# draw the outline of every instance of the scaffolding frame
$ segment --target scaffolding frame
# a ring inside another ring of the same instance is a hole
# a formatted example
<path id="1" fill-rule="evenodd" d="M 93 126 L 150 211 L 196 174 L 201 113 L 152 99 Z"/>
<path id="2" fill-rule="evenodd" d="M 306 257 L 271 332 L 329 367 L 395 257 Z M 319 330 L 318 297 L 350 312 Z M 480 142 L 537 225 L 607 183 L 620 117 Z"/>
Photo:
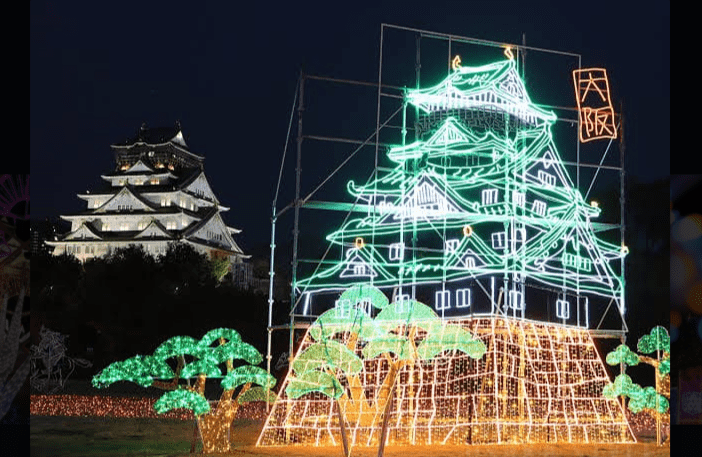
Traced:
<path id="1" fill-rule="evenodd" d="M 374 147 L 374 165 L 371 177 L 376 176 L 380 168 L 378 162 L 380 146 L 391 146 L 380 142 L 380 132 L 402 108 L 406 112 L 406 103 L 381 123 L 381 101 L 385 98 L 403 100 L 403 93 L 407 88 L 383 83 L 383 52 L 386 29 L 415 34 L 417 47 L 416 51 L 415 74 L 417 89 L 420 84 L 420 41 L 425 38 L 448 42 L 448 55 L 447 64 L 450 71 L 452 56 L 451 51 L 452 43 L 458 43 L 510 49 L 516 53 L 515 59 L 522 59 L 522 74 L 524 70 L 527 50 L 576 58 L 578 70 L 582 68 L 582 55 L 574 53 L 528 46 L 524 34 L 520 44 L 493 41 L 382 23 L 380 31 L 378 77 L 378 82 L 371 82 L 336 78 L 306 74 L 301 69 L 297 84 L 278 179 L 278 183 L 272 205 L 268 309 L 267 372 L 271 371 L 272 331 L 289 329 L 288 370 L 291 366 L 294 352 L 295 330 L 305 330 L 310 326 L 309 316 L 295 315 L 295 309 L 305 293 L 296 294 L 297 272 L 301 260 L 298 256 L 300 209 L 341 210 L 347 211 L 347 218 L 352 212 L 363 211 L 358 203 L 314 201 L 310 199 L 365 146 Z M 377 88 L 376 130 L 364 140 L 308 134 L 303 134 L 304 92 L 306 81 L 314 81 Z M 274 325 L 272 321 L 274 301 L 275 252 L 276 244 L 276 221 L 291 208 L 293 212 L 292 275 L 290 302 L 289 323 Z M 303 199 L 300 194 L 302 145 L 305 139 L 358 146 Z M 625 239 L 625 184 L 623 126 L 623 112 L 620 107 L 619 122 L 616 127 L 619 131 L 619 166 L 603 164 L 611 145 L 611 140 L 603 153 L 599 163 L 585 163 L 580 160 L 580 141 L 576 140 L 576 162 L 562 160 L 563 165 L 576 167 L 576 187 L 580 189 L 580 168 L 594 169 L 595 173 L 584 198 L 588 195 L 601 170 L 617 171 L 619 175 L 620 222 L 616 224 L 599 224 L 601 230 L 619 229 L 622 247 Z M 281 210 L 277 211 L 277 203 L 293 121 L 297 113 L 295 188 L 294 199 Z M 612 298 L 595 329 L 588 329 L 593 338 L 617 338 L 625 345 L 628 331 L 624 314 L 619 313 L 622 323 L 621 329 L 603 329 L 601 326 L 613 303 Z M 620 267 L 622 290 L 620 299 L 623 307 L 625 300 L 625 262 L 622 256 Z M 540 104 L 545 107 L 577 113 L 577 108 Z M 580 128 L 580 119 L 564 119 L 559 116 L 558 121 L 567 122 Z M 330 244 L 322 259 L 316 260 L 321 266 L 330 250 Z M 403 116 L 402 135 L 404 140 L 407 130 Z M 620 364 L 620 369 L 623 374 L 626 366 Z"/>

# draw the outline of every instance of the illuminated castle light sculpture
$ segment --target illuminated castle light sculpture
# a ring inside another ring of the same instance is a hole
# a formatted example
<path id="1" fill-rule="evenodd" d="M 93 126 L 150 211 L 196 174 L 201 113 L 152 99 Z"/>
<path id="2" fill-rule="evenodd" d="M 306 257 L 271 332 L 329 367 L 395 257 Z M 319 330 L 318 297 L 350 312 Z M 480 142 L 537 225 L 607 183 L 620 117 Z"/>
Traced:
<path id="1" fill-rule="evenodd" d="M 53 248 L 53 255 L 72 254 L 81 261 L 108 255 L 116 249 L 134 245 L 142 245 L 147 253 L 155 256 L 166 253 L 168 243 L 175 242 L 187 243 L 210 258 L 229 258 L 232 267 L 237 268 L 247 257 L 232 237 L 241 231 L 227 226 L 220 213 L 230 210 L 219 202 L 209 184 L 204 172 L 204 157 L 194 154 L 185 143 L 180 126 L 173 128 L 141 128 L 136 137 L 111 147 L 115 155 L 116 167 L 114 172 L 100 176 L 108 184 L 105 190 L 77 195 L 87 203 L 87 210 L 79 214 L 61 215 L 62 219 L 71 222 L 70 231 L 58 239 L 45 242 Z"/>
<path id="2" fill-rule="evenodd" d="M 340 443 L 339 421 L 334 407 L 334 399 L 366 395 L 368 404 L 387 392 L 386 381 L 400 355 L 392 350 L 374 358 L 362 357 L 373 332 L 351 330 L 359 321 L 374 322 L 377 292 L 349 300 L 338 294 L 357 288 L 382 291 L 398 310 L 418 301 L 431 306 L 446 328 L 457 326 L 484 344 L 485 352 L 480 358 L 450 346 L 431 360 L 418 357 L 401 367 L 389 419 L 388 444 L 469 444 L 548 442 L 635 442 L 620 403 L 601 394 L 610 381 L 590 333 L 590 310 L 596 300 L 614 303 L 622 316 L 625 312 L 621 262 L 628 249 L 595 236 L 607 225 L 591 221 L 601 213 L 596 203 L 587 203 L 572 182 L 559 155 L 551 131 L 557 116 L 531 102 L 512 58 L 479 67 L 455 67 L 451 74 L 435 88 L 408 90 L 404 102 L 420 111 L 418 141 L 389 149 L 387 156 L 395 166 L 361 186 L 349 181 L 348 190 L 369 212 L 361 218 L 351 218 L 327 237 L 338 254 L 338 262 L 324 262 L 295 284 L 300 312 L 314 317 L 334 302 L 337 315 L 359 317 L 322 340 L 312 324 L 295 357 L 304 357 L 306 366 L 324 366 L 338 377 L 333 389 L 324 389 L 320 378 L 303 396 L 294 386 L 305 376 L 299 363 L 294 362 L 260 437 L 258 445 L 328 445 Z M 383 412 L 376 409 L 369 420 L 361 414 L 345 415 L 345 425 L 352 445 L 378 445 Z M 328 349 L 312 363 L 310 347 L 335 340 L 363 360 L 360 374 L 345 372 Z M 413 343 L 419 347 L 433 333 L 417 321 Z M 397 322 L 399 329 L 411 328 L 410 318 Z M 358 378 L 362 388 L 350 381 Z M 348 308 L 363 310 L 353 314 Z"/>

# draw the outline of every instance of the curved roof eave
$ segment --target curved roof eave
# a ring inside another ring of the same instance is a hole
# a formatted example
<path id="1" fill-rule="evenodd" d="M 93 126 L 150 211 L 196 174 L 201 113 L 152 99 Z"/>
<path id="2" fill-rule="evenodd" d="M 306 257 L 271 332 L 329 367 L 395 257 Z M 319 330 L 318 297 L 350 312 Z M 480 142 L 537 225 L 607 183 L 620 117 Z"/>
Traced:
<path id="1" fill-rule="evenodd" d="M 114 149 L 116 148 L 123 149 L 130 149 L 136 146 L 144 145 L 145 146 L 151 146 L 155 147 L 172 145 L 181 151 L 191 156 L 200 161 L 204 161 L 204 156 L 200 156 L 192 152 L 175 142 L 171 140 L 161 143 L 149 143 L 142 141 L 136 141 L 133 143 L 126 145 L 120 145 L 114 144 L 110 147 Z"/>

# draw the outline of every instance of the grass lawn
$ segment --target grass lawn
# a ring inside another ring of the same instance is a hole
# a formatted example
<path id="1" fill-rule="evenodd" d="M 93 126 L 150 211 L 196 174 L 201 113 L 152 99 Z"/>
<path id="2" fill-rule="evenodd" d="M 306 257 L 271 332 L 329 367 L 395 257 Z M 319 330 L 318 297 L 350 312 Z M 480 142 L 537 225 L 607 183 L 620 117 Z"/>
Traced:
<path id="1" fill-rule="evenodd" d="M 69 456 L 73 457 L 122 456 L 140 456 L 183 457 L 190 456 L 191 441 L 193 434 L 193 422 L 173 419 L 85 417 L 45 416 L 31 416 L 31 456 Z M 658 447 L 652 442 L 624 445 L 527 445 L 443 446 L 387 447 L 385 455 L 389 457 L 447 457 L 452 456 L 507 457 L 518 455 L 548 456 L 631 457 L 666 457 L 670 455 L 670 447 Z M 236 420 L 231 432 L 232 451 L 228 455 L 234 456 L 341 457 L 341 448 L 319 448 L 302 446 L 257 448 L 255 444 L 262 426 L 262 421 Z M 351 457 L 369 457 L 377 455 L 377 449 L 371 448 L 353 447 Z M 200 451 L 199 443 L 195 452 Z"/>

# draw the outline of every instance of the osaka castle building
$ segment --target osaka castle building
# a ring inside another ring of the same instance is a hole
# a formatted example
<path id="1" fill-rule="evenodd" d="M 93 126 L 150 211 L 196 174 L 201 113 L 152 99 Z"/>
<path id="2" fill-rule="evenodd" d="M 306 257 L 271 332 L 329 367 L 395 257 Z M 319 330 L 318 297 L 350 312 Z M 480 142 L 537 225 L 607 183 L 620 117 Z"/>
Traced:
<path id="1" fill-rule="evenodd" d="M 62 215 L 61 219 L 71 223 L 70 232 L 45 243 L 53 248 L 53 255 L 71 254 L 83 262 L 92 258 L 108 255 L 116 249 L 134 245 L 142 245 L 145 251 L 155 256 L 165 253 L 170 242 L 187 243 L 210 258 L 229 257 L 233 270 L 239 270 L 247 258 L 233 238 L 241 230 L 227 226 L 221 215 L 231 208 L 222 205 L 215 195 L 204 172 L 204 157 L 193 153 L 184 141 L 180 126 L 173 128 L 148 128 L 142 126 L 135 138 L 111 146 L 116 164 L 113 171 L 100 176 L 105 182 L 103 190 L 78 195 L 86 204 L 86 210 L 78 214 Z"/>

